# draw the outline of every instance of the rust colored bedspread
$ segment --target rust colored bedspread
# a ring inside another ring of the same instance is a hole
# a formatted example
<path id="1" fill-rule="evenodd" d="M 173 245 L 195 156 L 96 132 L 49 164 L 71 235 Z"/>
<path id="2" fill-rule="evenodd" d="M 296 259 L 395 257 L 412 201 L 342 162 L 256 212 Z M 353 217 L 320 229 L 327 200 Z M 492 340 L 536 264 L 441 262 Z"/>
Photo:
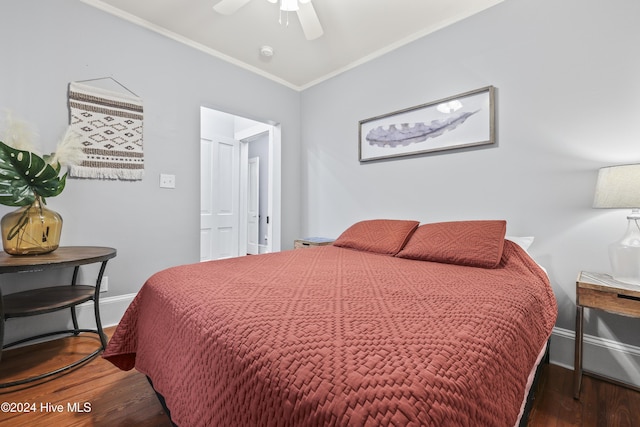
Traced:
<path id="1" fill-rule="evenodd" d="M 195 264 L 167 269 L 151 277 L 131 304 L 108 345 L 103 357 L 125 371 L 134 368 L 150 377 L 157 391 L 164 396 L 174 422 L 180 426 L 342 426 L 346 425 L 514 426 L 524 397 L 526 380 L 544 343 L 548 339 L 557 316 L 556 302 L 545 274 L 520 248 L 507 240 L 499 268 L 485 269 L 395 258 L 329 246 Z"/>

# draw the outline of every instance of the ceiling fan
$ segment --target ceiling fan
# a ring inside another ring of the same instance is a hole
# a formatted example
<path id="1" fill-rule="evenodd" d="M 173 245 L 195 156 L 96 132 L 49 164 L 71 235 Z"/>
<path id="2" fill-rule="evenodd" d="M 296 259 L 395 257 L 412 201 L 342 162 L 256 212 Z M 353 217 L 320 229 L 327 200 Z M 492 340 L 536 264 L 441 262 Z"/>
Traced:
<path id="1" fill-rule="evenodd" d="M 275 3 L 280 2 L 280 12 L 296 12 L 307 40 L 313 40 L 323 35 L 323 29 L 313 6 L 310 0 L 267 0 L 271 3 Z M 230 15 L 234 13 L 251 0 L 221 0 L 212 8 L 217 12 L 224 15 Z"/>

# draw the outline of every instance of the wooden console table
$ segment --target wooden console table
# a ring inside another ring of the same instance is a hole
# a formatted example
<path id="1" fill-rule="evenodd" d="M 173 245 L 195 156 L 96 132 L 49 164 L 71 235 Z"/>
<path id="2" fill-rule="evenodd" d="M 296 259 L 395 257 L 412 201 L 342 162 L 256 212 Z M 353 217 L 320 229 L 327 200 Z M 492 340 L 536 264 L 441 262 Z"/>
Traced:
<path id="1" fill-rule="evenodd" d="M 74 247 L 61 247 L 51 253 L 40 255 L 12 256 L 0 251 L 0 274 L 34 272 L 73 267 L 73 275 L 70 285 L 41 288 L 4 295 L 0 288 L 0 363 L 3 350 L 29 341 L 62 334 L 72 334 L 76 336 L 83 332 L 94 333 L 100 337 L 101 346 L 97 350 L 70 365 L 36 376 L 0 384 L 0 389 L 39 380 L 71 369 L 93 358 L 106 348 L 107 340 L 102 327 L 99 310 L 99 296 L 101 282 L 108 260 L 116 256 L 116 249 L 103 247 L 76 246 Z M 30 316 L 58 311 L 70 307 L 73 324 L 73 329 L 59 331 L 42 334 L 24 339 L 4 345 L 4 333 L 5 321 L 10 318 Z M 96 329 L 80 329 L 77 320 L 76 305 L 93 300 L 96 325 Z M 101 263 L 95 286 L 77 285 L 76 282 L 80 266 L 94 263 Z"/>

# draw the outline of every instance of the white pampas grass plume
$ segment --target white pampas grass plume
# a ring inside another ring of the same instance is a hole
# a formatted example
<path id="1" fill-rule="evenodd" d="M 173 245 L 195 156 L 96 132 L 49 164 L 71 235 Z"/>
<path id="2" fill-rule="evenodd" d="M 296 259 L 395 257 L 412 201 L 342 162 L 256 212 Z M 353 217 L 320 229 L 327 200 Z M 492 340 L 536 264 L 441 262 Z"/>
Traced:
<path id="1" fill-rule="evenodd" d="M 20 119 L 14 118 L 10 111 L 6 111 L 5 114 L 4 125 L 0 136 L 0 140 L 11 147 L 20 150 L 37 153 L 39 152 L 35 148 L 34 142 L 37 137 L 36 133 L 30 125 L 25 121 Z"/>
<path id="2" fill-rule="evenodd" d="M 57 146 L 55 153 L 53 152 L 49 162 L 52 166 L 61 165 L 67 167 L 74 165 L 79 165 L 83 160 L 83 155 L 80 135 L 69 127 L 68 127 L 63 137 Z"/>

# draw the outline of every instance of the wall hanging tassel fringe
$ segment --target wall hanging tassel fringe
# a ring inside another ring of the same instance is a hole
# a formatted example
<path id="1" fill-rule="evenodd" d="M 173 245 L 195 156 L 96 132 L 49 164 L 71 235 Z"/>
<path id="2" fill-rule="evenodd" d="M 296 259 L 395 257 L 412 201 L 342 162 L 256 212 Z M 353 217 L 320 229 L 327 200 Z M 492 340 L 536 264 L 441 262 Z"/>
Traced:
<path id="1" fill-rule="evenodd" d="M 80 137 L 85 159 L 79 164 L 70 168 L 70 176 L 82 178 L 136 180 L 142 180 L 144 173 L 143 138 L 143 100 L 135 95 L 116 92 L 76 82 L 70 82 L 69 89 L 70 126 Z"/>

